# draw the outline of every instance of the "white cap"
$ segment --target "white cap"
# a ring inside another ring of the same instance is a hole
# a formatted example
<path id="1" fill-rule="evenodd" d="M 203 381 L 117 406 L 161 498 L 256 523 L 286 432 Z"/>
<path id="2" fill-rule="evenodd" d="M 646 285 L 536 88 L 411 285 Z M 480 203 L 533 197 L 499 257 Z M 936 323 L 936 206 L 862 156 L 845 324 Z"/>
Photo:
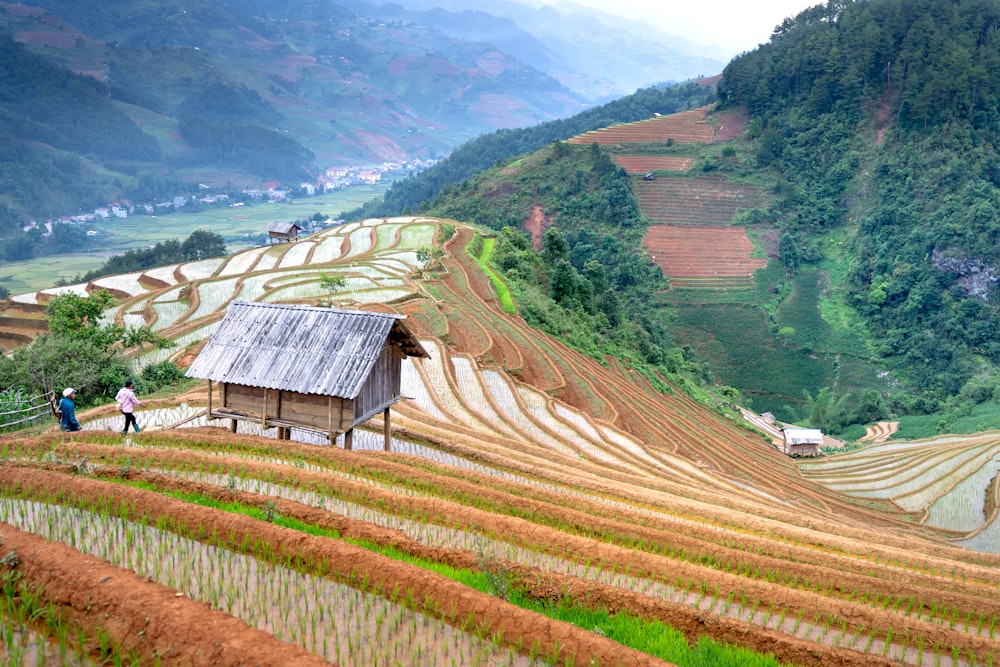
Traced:
<path id="1" fill-rule="evenodd" d="M 71 387 L 68 387 L 63 390 L 63 395 L 64 397 L 68 397 L 72 394 L 73 394 L 77 393 L 75 389 Z"/>

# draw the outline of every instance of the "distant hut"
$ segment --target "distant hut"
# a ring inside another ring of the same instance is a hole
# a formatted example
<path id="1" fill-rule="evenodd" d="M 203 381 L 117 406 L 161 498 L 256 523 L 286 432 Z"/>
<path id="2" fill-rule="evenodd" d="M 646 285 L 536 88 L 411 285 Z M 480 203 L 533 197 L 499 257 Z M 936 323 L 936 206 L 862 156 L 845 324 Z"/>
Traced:
<path id="1" fill-rule="evenodd" d="M 786 427 L 782 429 L 784 445 L 784 453 L 790 456 L 807 456 L 818 455 L 824 439 L 822 432 L 818 429 L 814 429 L 794 427 Z"/>
<path id="2" fill-rule="evenodd" d="M 404 315 L 316 307 L 244 302 L 233 302 L 218 327 L 187 372 L 188 377 L 208 380 L 208 419 L 231 418 L 231 430 L 236 433 L 238 420 L 258 422 L 264 428 L 278 427 L 278 439 L 289 439 L 291 427 L 326 433 L 331 443 L 344 432 L 346 449 L 352 449 L 353 428 L 381 412 L 384 416 L 385 450 L 390 450 L 390 406 L 401 400 L 401 362 L 404 357 L 430 357 L 404 323 Z M 218 400 L 213 399 L 213 383 L 218 383 Z"/>
<path id="3" fill-rule="evenodd" d="M 268 224 L 267 229 L 270 243 L 281 242 L 288 242 L 297 241 L 298 233 L 304 229 L 295 222 L 289 222 L 273 221 Z"/>

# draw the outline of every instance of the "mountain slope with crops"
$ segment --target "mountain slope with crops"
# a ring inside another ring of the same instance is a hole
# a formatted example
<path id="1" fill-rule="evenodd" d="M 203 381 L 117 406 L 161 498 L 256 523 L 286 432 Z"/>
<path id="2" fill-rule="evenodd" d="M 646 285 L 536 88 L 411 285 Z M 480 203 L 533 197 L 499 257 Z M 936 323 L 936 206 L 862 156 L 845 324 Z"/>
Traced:
<path id="1" fill-rule="evenodd" d="M 621 363 L 601 363 L 528 326 L 519 315 L 509 313 L 474 252 L 483 232 L 455 221 L 409 216 L 342 225 L 299 241 L 67 288 L 85 293 L 108 286 L 120 299 L 106 317 L 153 327 L 179 343 L 173 350 L 140 352 L 135 363 L 163 357 L 190 360 L 233 300 L 318 303 L 402 314 L 430 357 L 403 361 L 403 400 L 392 409 L 390 448 L 385 451 L 380 417 L 355 433 L 352 450 L 315 432 L 293 428 L 290 441 L 249 422 L 205 421 L 206 386 L 140 406 L 142 433 L 123 439 L 120 416 L 111 405 L 82 413 L 82 432 L 3 437 L 0 469 L 0 548 L 8 602 L 0 626 L 18 628 L 16 611 L 39 601 L 49 620 L 35 635 L 51 653 L 172 663 L 239 659 L 246 647 L 290 664 L 428 664 L 692 664 L 691 651 L 718 651 L 717 664 L 792 664 L 800 665 L 987 664 L 994 659 L 999 556 L 954 545 L 969 532 L 924 520 L 919 507 L 895 503 L 901 492 L 852 495 L 851 470 L 879 463 L 838 457 L 804 472 L 760 434 Z M 912 462 L 912 476 L 931 474 L 944 443 L 930 444 L 926 463 Z M 966 444 L 969 471 L 994 446 L 985 440 Z M 50 291 L 16 297 L 25 306 L 46 302 Z"/>

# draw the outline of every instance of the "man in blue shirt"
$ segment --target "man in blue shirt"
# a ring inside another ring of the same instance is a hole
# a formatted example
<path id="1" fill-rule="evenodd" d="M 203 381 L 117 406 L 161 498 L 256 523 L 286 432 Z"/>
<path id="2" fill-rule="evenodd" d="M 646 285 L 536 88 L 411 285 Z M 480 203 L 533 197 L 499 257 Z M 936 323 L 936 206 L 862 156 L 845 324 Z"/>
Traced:
<path id="1" fill-rule="evenodd" d="M 61 414 L 60 424 L 63 431 L 80 431 L 80 425 L 75 416 L 75 404 L 76 390 L 70 387 L 63 389 L 63 398 L 60 400 L 59 407 Z"/>

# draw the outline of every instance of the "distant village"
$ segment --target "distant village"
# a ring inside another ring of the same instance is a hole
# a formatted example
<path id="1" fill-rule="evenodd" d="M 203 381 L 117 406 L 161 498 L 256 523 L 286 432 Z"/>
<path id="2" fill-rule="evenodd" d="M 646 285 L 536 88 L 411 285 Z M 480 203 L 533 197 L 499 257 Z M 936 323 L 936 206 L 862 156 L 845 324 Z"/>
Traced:
<path id="1" fill-rule="evenodd" d="M 292 197 L 312 196 L 360 185 L 375 185 L 382 182 L 385 175 L 392 173 L 415 173 L 436 164 L 436 159 L 416 159 L 411 161 L 389 162 L 366 166 L 330 166 L 313 182 L 301 182 L 297 188 L 282 187 L 278 182 L 265 183 L 258 187 L 247 187 L 240 191 L 239 195 L 207 192 L 215 188 L 204 184 L 199 184 L 200 193 L 191 195 L 179 195 L 167 200 L 151 203 L 136 203 L 120 201 L 81 214 L 59 216 L 41 225 L 34 221 L 24 227 L 24 232 L 43 226 L 51 233 L 52 225 L 60 223 L 80 225 L 125 218 L 132 214 L 156 215 L 176 211 L 189 206 L 227 206 L 237 208 L 254 201 L 280 202 Z M 87 235 L 98 235 L 99 231 L 90 229 Z"/>

